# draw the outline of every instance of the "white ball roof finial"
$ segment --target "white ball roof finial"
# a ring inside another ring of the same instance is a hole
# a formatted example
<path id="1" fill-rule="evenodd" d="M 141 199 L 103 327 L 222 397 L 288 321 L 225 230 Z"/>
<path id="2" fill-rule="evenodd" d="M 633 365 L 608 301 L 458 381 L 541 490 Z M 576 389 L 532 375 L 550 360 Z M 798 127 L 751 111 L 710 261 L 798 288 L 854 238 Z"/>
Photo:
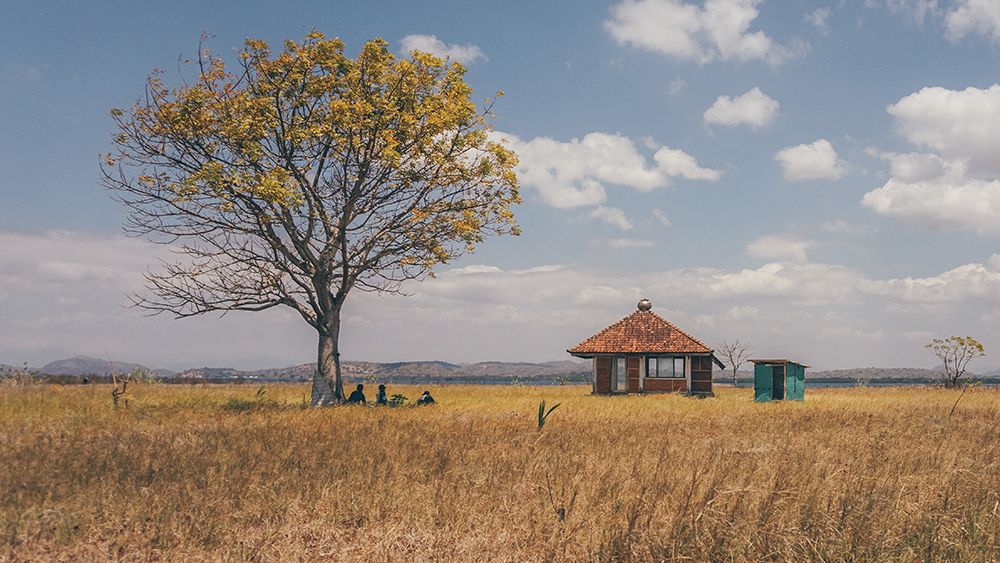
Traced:
<path id="1" fill-rule="evenodd" d="M 638 306 L 638 310 L 643 312 L 650 311 L 652 307 L 652 302 L 648 299 L 644 298 L 639 301 Z"/>

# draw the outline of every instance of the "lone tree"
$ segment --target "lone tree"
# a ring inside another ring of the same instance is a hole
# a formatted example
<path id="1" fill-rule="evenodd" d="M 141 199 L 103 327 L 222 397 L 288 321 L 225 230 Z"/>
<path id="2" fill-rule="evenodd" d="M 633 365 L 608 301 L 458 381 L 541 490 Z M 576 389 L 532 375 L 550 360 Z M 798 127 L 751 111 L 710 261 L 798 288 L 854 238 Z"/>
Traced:
<path id="1" fill-rule="evenodd" d="M 732 369 L 733 381 L 733 387 L 738 387 L 737 376 L 737 368 L 748 360 L 752 351 L 752 345 L 748 342 L 742 342 L 738 339 L 731 342 L 723 340 L 720 346 L 720 354 L 727 360 Z"/>
<path id="2" fill-rule="evenodd" d="M 985 356 L 984 345 L 972 337 L 952 336 L 946 339 L 934 339 L 925 346 L 943 362 L 945 386 L 954 387 L 958 385 L 960 379 L 964 376 L 968 363 L 976 358 Z"/>
<path id="3" fill-rule="evenodd" d="M 344 399 L 339 342 L 342 308 L 351 290 L 400 294 L 404 282 L 433 275 L 433 267 L 472 250 L 489 235 L 520 233 L 510 208 L 520 200 L 515 172 L 516 156 L 489 136 L 492 102 L 476 107 L 462 66 L 415 50 L 408 59 L 395 57 L 381 38 L 366 42 L 356 59 L 345 56 L 343 42 L 313 31 L 301 42 L 286 41 L 275 55 L 265 41 L 248 39 L 239 53 L 238 70 L 230 72 L 221 58 L 202 48 L 193 64 L 198 76 L 176 89 L 167 88 L 156 70 L 148 79 L 145 96 L 128 110 L 112 109 L 117 128 L 112 153 L 102 158 L 102 182 L 128 210 L 125 233 L 169 245 L 178 258 L 145 275 L 150 295 L 132 297 L 134 304 L 155 314 L 168 313 L 180 318 L 214 312 L 261 311 L 280 306 L 292 307 L 318 334 L 317 368 L 312 381 L 312 405 L 323 405 Z"/>

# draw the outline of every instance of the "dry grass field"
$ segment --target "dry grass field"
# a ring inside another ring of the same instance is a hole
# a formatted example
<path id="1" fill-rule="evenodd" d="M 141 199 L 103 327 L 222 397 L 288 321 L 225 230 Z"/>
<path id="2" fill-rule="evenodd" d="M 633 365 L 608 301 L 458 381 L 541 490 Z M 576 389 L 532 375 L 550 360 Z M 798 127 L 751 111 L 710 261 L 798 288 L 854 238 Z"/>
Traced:
<path id="1" fill-rule="evenodd" d="M 178 386 L 142 384 L 129 388 L 129 408 L 113 411 L 109 386 L 0 386 L 0 559 L 17 560 L 463 560 L 467 561 L 630 560 L 1000 560 L 1000 390 L 970 390 L 949 417 L 959 391 L 932 389 L 808 389 L 805 403 L 752 404 L 749 390 L 721 388 L 717 398 L 700 400 L 679 396 L 593 397 L 587 387 L 435 387 L 438 405 L 424 408 L 302 408 L 308 389 L 300 385 L 268 385 L 260 398 L 255 386 Z M 534 418 L 541 399 L 562 403 L 539 433 Z M 389 388 L 416 399 L 418 388 Z"/>

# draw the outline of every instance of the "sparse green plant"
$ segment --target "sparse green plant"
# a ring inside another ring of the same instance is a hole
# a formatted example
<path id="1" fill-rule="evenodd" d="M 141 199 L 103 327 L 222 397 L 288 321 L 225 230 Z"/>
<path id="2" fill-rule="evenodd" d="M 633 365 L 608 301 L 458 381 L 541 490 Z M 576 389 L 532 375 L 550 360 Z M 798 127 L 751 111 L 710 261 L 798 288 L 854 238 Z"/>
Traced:
<path id="1" fill-rule="evenodd" d="M 391 407 L 397 407 L 402 406 L 408 401 L 408 397 L 402 394 L 393 394 L 388 401 L 388 405 Z"/>
<path id="2" fill-rule="evenodd" d="M 540 431 L 542 430 L 546 422 L 549 415 L 557 408 L 562 404 L 558 402 L 546 411 L 546 401 L 542 400 L 539 405 L 537 417 L 537 430 Z"/>

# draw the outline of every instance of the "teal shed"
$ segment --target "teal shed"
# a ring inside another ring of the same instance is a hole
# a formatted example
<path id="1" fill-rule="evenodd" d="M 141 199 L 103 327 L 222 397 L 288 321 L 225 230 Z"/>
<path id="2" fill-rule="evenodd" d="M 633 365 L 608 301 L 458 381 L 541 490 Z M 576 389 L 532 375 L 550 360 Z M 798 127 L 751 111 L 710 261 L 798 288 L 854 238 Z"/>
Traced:
<path id="1" fill-rule="evenodd" d="M 765 402 L 775 400 L 804 400 L 804 391 L 805 371 L 809 366 L 785 359 L 750 359 L 754 366 L 754 402 Z"/>

